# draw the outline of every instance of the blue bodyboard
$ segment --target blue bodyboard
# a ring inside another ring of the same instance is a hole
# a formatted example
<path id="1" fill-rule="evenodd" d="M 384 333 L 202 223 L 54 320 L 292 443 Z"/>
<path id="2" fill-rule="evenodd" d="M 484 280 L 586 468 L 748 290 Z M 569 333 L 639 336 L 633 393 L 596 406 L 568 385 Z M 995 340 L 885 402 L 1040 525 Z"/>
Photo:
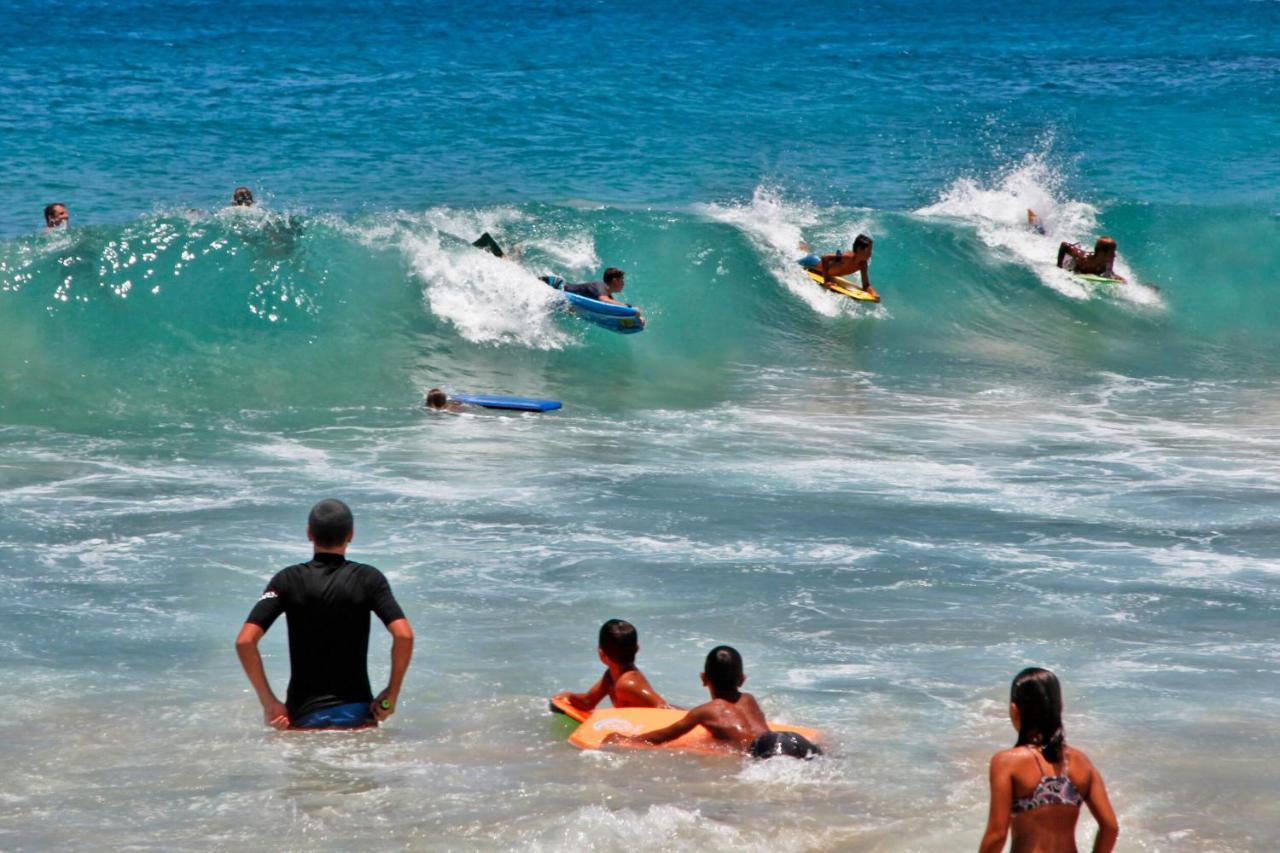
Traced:
<path id="1" fill-rule="evenodd" d="M 546 412 L 559 409 L 563 406 L 560 401 L 491 395 L 450 394 L 449 399 L 460 403 L 488 408 L 524 411 Z"/>
<path id="2" fill-rule="evenodd" d="M 561 292 L 575 313 L 580 317 L 608 329 L 624 334 L 633 334 L 643 331 L 644 327 L 639 310 L 628 306 L 605 302 L 562 290 L 567 282 L 562 277 L 549 275 L 541 278 L 545 283 Z"/>

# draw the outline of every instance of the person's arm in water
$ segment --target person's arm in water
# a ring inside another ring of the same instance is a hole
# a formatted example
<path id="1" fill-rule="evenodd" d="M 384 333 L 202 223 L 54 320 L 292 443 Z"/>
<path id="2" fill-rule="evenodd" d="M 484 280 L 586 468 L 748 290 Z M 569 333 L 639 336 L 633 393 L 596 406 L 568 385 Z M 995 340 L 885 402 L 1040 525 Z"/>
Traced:
<path id="1" fill-rule="evenodd" d="M 639 670 L 633 670 L 622 675 L 617 681 L 613 691 L 615 707 L 642 707 L 665 708 L 672 707 L 652 687 L 647 680 Z"/>
<path id="2" fill-rule="evenodd" d="M 1100 773 L 1084 755 L 1077 750 L 1073 750 L 1073 757 L 1078 761 L 1082 759 L 1088 764 L 1089 778 L 1083 797 L 1099 828 L 1092 849 L 1094 853 L 1110 853 L 1116 844 L 1119 833 L 1119 825 Z"/>
<path id="3" fill-rule="evenodd" d="M 608 670 L 603 676 L 585 692 L 581 693 L 563 692 L 556 697 L 566 701 L 576 709 L 584 711 L 592 711 L 609 692 L 612 685 Z"/>
<path id="4" fill-rule="evenodd" d="M 400 618 L 385 625 L 392 638 L 391 657 L 391 670 L 387 687 L 374 698 L 371 708 L 374 717 L 379 721 L 383 721 L 394 713 L 404 677 L 411 661 L 414 642 L 414 633 L 407 618 Z"/>
<path id="5" fill-rule="evenodd" d="M 275 695 L 268 681 L 258 647 L 259 642 L 265 633 L 264 629 L 255 624 L 246 622 L 241 629 L 235 643 L 237 655 L 253 687 L 262 706 L 266 724 L 278 729 L 287 729 L 290 723 L 287 708 Z"/>
<path id="6" fill-rule="evenodd" d="M 1003 850 L 1008 833 L 1011 818 L 1013 789 L 1010 756 L 1004 751 L 993 756 L 989 767 L 990 789 L 990 803 L 988 820 L 978 853 L 999 853 Z"/>
<path id="7" fill-rule="evenodd" d="M 636 736 L 628 736 L 615 732 L 609 734 L 604 740 L 604 744 L 641 746 L 650 745 L 659 745 L 675 739 L 690 731 L 702 722 L 708 713 L 708 705 L 702 705 L 689 711 L 681 719 L 666 727 L 644 734 Z"/>

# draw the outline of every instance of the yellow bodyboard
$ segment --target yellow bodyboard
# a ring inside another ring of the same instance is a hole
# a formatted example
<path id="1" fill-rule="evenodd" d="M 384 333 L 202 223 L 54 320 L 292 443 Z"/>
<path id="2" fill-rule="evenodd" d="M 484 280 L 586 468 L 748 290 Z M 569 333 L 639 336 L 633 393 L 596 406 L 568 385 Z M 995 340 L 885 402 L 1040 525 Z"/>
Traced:
<path id="1" fill-rule="evenodd" d="M 833 283 L 827 283 L 821 274 L 810 270 L 806 270 L 807 275 L 816 283 L 828 290 L 858 301 L 877 303 L 881 301 L 879 296 L 874 296 L 846 279 L 837 277 L 832 279 Z"/>

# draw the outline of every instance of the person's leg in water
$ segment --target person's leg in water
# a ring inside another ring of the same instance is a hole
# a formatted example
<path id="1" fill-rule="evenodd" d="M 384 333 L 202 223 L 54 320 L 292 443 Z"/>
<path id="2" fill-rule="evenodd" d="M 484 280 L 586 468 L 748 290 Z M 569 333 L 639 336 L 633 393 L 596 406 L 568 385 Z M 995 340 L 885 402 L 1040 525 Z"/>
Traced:
<path id="1" fill-rule="evenodd" d="M 489 252 L 496 257 L 500 258 L 504 257 L 504 253 L 501 247 L 488 232 L 484 232 L 472 245 L 476 247 Z"/>
<path id="2" fill-rule="evenodd" d="M 811 742 L 803 736 L 794 732 L 771 732 L 760 735 L 753 743 L 750 754 L 755 758 L 762 759 L 780 755 L 801 759 L 809 759 L 823 754 L 821 748 Z"/>

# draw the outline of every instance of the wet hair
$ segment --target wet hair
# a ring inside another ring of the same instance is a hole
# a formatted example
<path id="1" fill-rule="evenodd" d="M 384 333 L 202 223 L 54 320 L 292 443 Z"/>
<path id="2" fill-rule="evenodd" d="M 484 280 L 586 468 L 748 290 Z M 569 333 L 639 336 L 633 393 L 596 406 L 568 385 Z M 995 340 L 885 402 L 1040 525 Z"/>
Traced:
<path id="1" fill-rule="evenodd" d="M 1046 760 L 1054 764 L 1061 760 L 1065 743 L 1065 735 L 1061 719 L 1062 703 L 1059 680 L 1051 671 L 1035 666 L 1023 670 L 1013 679 L 1011 690 L 1011 702 L 1019 709 L 1020 725 L 1016 746 L 1031 745 L 1038 746 Z"/>
<path id="2" fill-rule="evenodd" d="M 425 402 L 426 407 L 439 409 L 444 408 L 448 402 L 447 394 L 438 388 L 434 388 L 428 391 Z"/>
<path id="3" fill-rule="evenodd" d="M 324 499 L 313 506 L 308 517 L 308 526 L 314 544 L 319 547 L 334 547 L 344 545 L 353 531 L 354 523 L 352 511 L 344 502 L 336 499 Z"/>
<path id="4" fill-rule="evenodd" d="M 243 206 L 248 207 L 253 205 L 254 200 L 251 190 L 247 187 L 242 186 L 235 189 L 233 193 L 233 206 Z"/>
<path id="5" fill-rule="evenodd" d="M 852 247 L 855 253 L 871 246 L 873 242 L 872 238 L 864 234 L 860 234 L 854 239 Z"/>
<path id="6" fill-rule="evenodd" d="M 638 648 L 638 633 L 633 625 L 625 620 L 612 619 L 605 622 L 600 628 L 598 640 L 598 645 L 609 659 L 619 664 L 626 665 L 633 664 Z"/>
<path id="7" fill-rule="evenodd" d="M 624 277 L 624 273 L 621 269 L 610 267 L 605 270 L 603 274 L 603 279 L 606 283 L 616 279 L 620 279 Z"/>
<path id="8" fill-rule="evenodd" d="M 1116 241 L 1112 238 L 1107 236 L 1103 236 L 1098 238 L 1095 245 L 1095 253 L 1100 253 L 1104 251 L 1116 252 L 1117 248 Z"/>
<path id="9" fill-rule="evenodd" d="M 65 204 L 58 202 L 52 203 L 45 206 L 44 211 L 44 217 L 47 225 L 51 224 L 55 209 L 59 207 L 65 208 Z"/>
<path id="10" fill-rule="evenodd" d="M 707 655 L 704 666 L 704 673 L 712 688 L 717 693 L 731 693 L 739 688 L 743 675 L 743 661 L 738 651 L 731 647 L 722 645 L 714 648 Z"/>

